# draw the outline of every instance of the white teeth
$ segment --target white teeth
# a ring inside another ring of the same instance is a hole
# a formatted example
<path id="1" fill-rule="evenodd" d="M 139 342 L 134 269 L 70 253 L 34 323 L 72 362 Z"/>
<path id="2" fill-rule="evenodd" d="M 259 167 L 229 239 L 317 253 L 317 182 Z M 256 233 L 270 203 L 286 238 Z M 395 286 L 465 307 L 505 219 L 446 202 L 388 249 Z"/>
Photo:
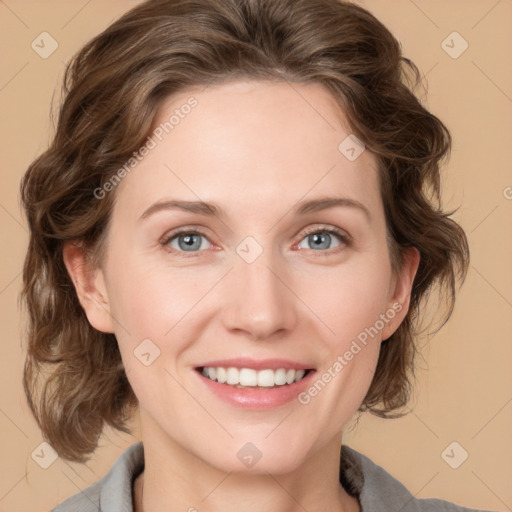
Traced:
<path id="1" fill-rule="evenodd" d="M 240 385 L 246 386 L 250 386 L 263 385 L 259 383 L 259 376 L 257 371 L 253 369 L 244 368 L 239 371 L 239 381 Z"/>
<path id="2" fill-rule="evenodd" d="M 239 383 L 239 370 L 235 368 L 227 368 L 226 375 L 227 373 L 227 378 L 226 383 L 232 385 L 240 384 Z"/>
<path id="3" fill-rule="evenodd" d="M 286 370 L 284 369 L 279 369 L 275 371 L 274 380 L 275 378 L 275 384 L 278 385 L 282 385 L 286 384 Z"/>
<path id="4" fill-rule="evenodd" d="M 266 369 L 258 371 L 250 368 L 239 368 L 230 367 L 226 368 L 222 367 L 203 367 L 202 374 L 209 379 L 235 386 L 252 387 L 270 387 L 288 385 L 301 380 L 305 375 L 306 371 L 302 369 L 297 370 L 280 368 L 276 370 Z"/>
<path id="5" fill-rule="evenodd" d="M 294 381 L 297 382 L 303 378 L 305 374 L 305 370 L 301 369 L 299 370 L 297 370 L 295 374 L 295 378 Z"/>
<path id="6" fill-rule="evenodd" d="M 226 368 L 218 367 L 217 370 L 217 381 L 220 383 L 225 383 L 227 379 L 227 373 L 225 369 Z"/>
<path id="7" fill-rule="evenodd" d="M 263 370 L 258 372 L 257 375 L 257 380 L 258 386 L 263 387 L 273 387 L 275 384 L 274 370 L 268 369 L 267 370 Z"/>

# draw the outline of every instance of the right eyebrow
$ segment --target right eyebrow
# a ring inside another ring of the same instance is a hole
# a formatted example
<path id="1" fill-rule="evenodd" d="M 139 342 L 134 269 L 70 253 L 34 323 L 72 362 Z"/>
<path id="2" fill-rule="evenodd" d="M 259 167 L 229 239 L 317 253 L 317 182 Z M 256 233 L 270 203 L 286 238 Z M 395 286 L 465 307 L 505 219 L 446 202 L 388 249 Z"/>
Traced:
<path id="1" fill-rule="evenodd" d="M 169 210 L 178 209 L 207 216 L 216 216 L 224 218 L 225 216 L 220 206 L 213 202 L 195 201 L 190 201 L 174 200 L 169 200 L 159 201 L 153 204 L 143 212 L 139 219 L 141 221 L 158 212 Z"/>

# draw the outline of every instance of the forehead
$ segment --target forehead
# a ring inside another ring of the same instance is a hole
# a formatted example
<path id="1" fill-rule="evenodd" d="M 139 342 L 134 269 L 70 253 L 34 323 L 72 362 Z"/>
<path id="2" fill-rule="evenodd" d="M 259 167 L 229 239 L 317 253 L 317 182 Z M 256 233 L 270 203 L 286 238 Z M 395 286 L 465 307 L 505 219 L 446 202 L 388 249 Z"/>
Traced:
<path id="1" fill-rule="evenodd" d="M 335 193 L 357 199 L 379 200 L 376 159 L 368 150 L 352 161 L 342 152 L 352 131 L 339 105 L 329 91 L 319 84 L 239 80 L 214 86 L 191 88 L 167 98 L 160 107 L 151 138 L 152 149 L 140 160 L 119 186 L 120 202 L 130 204 L 130 210 L 139 214 L 152 202 L 167 197 L 194 200 L 212 201 L 235 208 L 243 206 L 245 211 L 261 212 L 262 204 L 285 207 L 310 196 L 331 195 Z"/>

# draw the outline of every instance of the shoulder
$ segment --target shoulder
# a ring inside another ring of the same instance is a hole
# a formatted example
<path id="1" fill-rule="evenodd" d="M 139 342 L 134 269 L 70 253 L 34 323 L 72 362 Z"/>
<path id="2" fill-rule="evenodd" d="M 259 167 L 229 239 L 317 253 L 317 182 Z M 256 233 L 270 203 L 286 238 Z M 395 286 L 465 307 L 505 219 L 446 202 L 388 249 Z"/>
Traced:
<path id="1" fill-rule="evenodd" d="M 49 512 L 115 512 L 119 511 L 132 512 L 133 508 L 132 499 L 132 481 L 142 470 L 144 466 L 144 454 L 142 442 L 137 442 L 122 453 L 106 475 L 100 480 L 84 490 L 72 496 L 54 508 Z"/>
<path id="2" fill-rule="evenodd" d="M 77 494 L 74 495 L 64 501 L 51 510 L 50 512 L 100 512 L 99 499 L 102 485 L 102 481 L 100 480 L 86 489 Z"/>
<path id="3" fill-rule="evenodd" d="M 465 507 L 439 499 L 417 499 L 396 479 L 380 466 L 376 464 L 364 455 L 343 444 L 341 457 L 340 480 L 348 483 L 352 492 L 358 495 L 361 504 L 362 512 L 378 511 L 397 512 L 492 512 Z"/>

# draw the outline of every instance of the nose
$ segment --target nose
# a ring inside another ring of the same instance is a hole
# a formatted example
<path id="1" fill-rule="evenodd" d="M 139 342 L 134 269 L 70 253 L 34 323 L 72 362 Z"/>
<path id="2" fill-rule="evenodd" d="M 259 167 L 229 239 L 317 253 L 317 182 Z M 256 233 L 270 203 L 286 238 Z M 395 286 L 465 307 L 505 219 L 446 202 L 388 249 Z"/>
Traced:
<path id="1" fill-rule="evenodd" d="M 288 282 L 290 280 L 283 264 L 278 267 L 268 251 L 264 251 L 255 262 L 248 263 L 242 259 L 238 259 L 225 284 L 225 299 L 222 306 L 222 317 L 225 328 L 232 332 L 243 333 L 252 340 L 259 341 L 283 336 L 292 331 L 298 319 L 297 310 L 299 300 L 294 294 Z"/>

